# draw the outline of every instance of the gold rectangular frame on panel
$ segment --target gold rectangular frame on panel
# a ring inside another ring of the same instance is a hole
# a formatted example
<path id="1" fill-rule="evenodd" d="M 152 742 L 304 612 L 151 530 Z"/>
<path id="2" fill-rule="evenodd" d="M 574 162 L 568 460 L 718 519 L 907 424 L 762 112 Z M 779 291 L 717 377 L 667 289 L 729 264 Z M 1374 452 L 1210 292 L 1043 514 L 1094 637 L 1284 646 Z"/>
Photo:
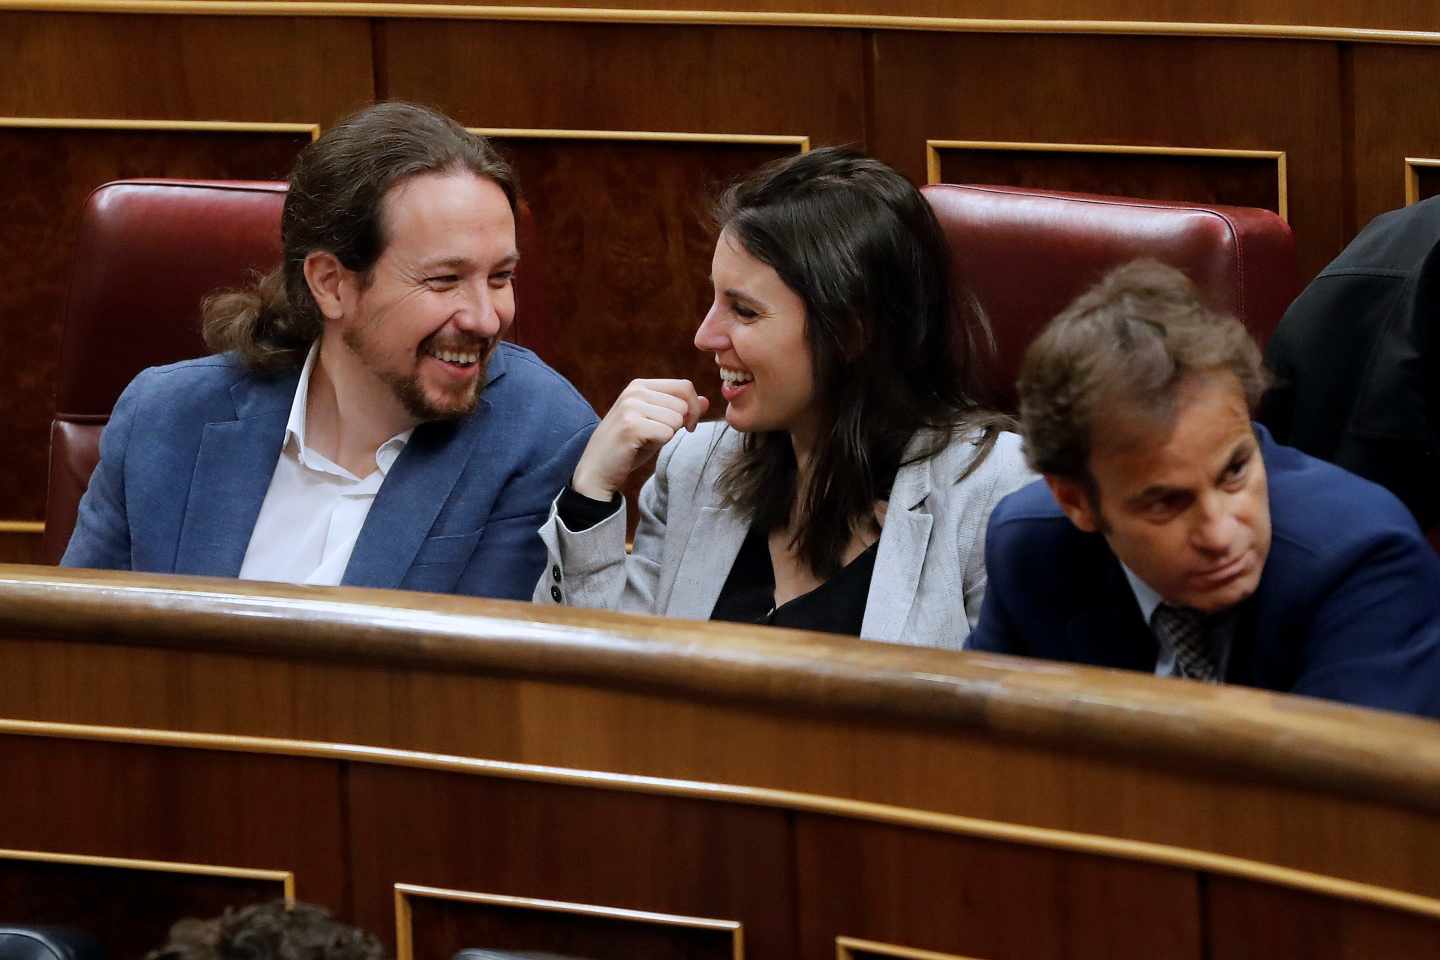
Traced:
<path id="1" fill-rule="evenodd" d="M 859 950 L 869 953 L 906 960 L 979 960 L 979 958 L 964 957 L 957 955 L 917 949 L 841 936 L 836 938 L 837 960 L 856 960 L 854 951 Z"/>
<path id="2" fill-rule="evenodd" d="M 1405 169 L 1405 206 L 1412 205 L 1419 201 L 1419 168 L 1440 168 L 1440 158 L 1405 157 L 1404 161 Z"/>
<path id="3" fill-rule="evenodd" d="M 411 910 L 408 898 L 419 897 L 557 913 L 563 913 L 657 925 L 685 927 L 715 931 L 728 931 L 731 935 L 733 960 L 744 960 L 743 925 L 736 921 L 674 915 L 579 903 L 544 900 L 396 883 L 394 887 L 396 927 L 396 960 L 415 960 Z"/>
<path id="4" fill-rule="evenodd" d="M 320 124 L 299 122 L 225 121 L 106 118 L 41 117 L 0 116 L 0 129 L 56 129 L 87 130 L 264 133 L 308 133 L 312 142 L 319 137 L 321 130 Z M 45 525 L 43 521 L 0 519 L 0 534 L 43 535 Z"/>
<path id="5" fill-rule="evenodd" d="M 506 128 L 474 127 L 467 128 L 470 132 L 499 139 L 543 139 L 639 142 L 793 145 L 803 154 L 811 149 L 810 137 L 802 135 L 739 134 L 644 131 L 577 130 L 556 128 Z"/>
<path id="6" fill-rule="evenodd" d="M 291 871 L 163 861 L 156 861 L 87 855 L 8 849 L 0 849 L 0 860 L 61 864 L 67 865 L 209 876 L 271 881 L 281 884 L 285 901 L 294 904 L 294 875 Z"/>
<path id="7" fill-rule="evenodd" d="M 1065 153 L 1111 155 L 1141 155 L 1183 157 L 1206 157 L 1274 160 L 1277 168 L 1277 215 L 1288 223 L 1288 177 L 1286 152 L 1282 150 L 1261 150 L 1214 148 L 1164 147 L 1138 145 L 946 140 L 926 140 L 927 184 L 940 183 L 940 151 L 946 149 L 959 149 L 1040 153 Z"/>

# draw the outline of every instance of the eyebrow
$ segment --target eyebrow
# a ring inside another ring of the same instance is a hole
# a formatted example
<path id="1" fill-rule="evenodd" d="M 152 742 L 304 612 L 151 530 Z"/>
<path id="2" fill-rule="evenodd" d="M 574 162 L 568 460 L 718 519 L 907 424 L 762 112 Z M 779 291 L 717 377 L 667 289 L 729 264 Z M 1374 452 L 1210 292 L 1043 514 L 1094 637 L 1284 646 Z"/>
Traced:
<path id="1" fill-rule="evenodd" d="M 732 288 L 728 288 L 722 291 L 725 296 L 733 300 L 744 300 L 763 308 L 766 306 L 764 301 L 754 296 L 743 291 Z"/>
<path id="2" fill-rule="evenodd" d="M 1177 492 L 1185 492 L 1183 488 L 1158 484 L 1147 487 L 1125 501 L 1132 505 L 1141 505 L 1158 500 Z M 1220 482 L 1226 472 L 1240 460 L 1252 458 L 1256 451 L 1253 441 L 1247 438 L 1239 441 L 1232 449 L 1221 470 L 1215 477 L 1215 482 Z"/>
<path id="3" fill-rule="evenodd" d="M 472 266 L 474 261 L 466 257 L 454 256 L 422 262 L 421 270 L 427 272 L 438 269 L 456 269 Z M 520 260 L 519 252 L 512 252 L 495 264 L 495 268 L 513 268 Z"/>
<path id="4" fill-rule="evenodd" d="M 1219 474 L 1216 475 L 1216 482 L 1220 482 L 1224 477 L 1225 473 L 1242 460 L 1247 460 L 1255 455 L 1255 446 L 1253 440 L 1247 439 L 1240 440 L 1232 450 Z"/>

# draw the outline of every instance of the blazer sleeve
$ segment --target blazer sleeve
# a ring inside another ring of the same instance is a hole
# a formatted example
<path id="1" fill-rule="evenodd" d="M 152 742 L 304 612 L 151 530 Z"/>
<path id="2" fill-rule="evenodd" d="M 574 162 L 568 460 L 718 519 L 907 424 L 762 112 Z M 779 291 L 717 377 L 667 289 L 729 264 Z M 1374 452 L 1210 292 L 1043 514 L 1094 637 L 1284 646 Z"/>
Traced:
<path id="1" fill-rule="evenodd" d="M 547 569 L 536 584 L 532 598 L 534 602 L 642 613 L 657 613 L 657 596 L 666 531 L 669 502 L 669 471 L 672 458 L 685 434 L 681 432 L 661 450 L 653 475 L 643 486 L 638 501 L 640 518 L 632 551 L 627 555 L 624 543 L 628 516 L 624 506 L 601 522 L 580 532 L 568 530 L 560 519 L 555 501 L 538 533 L 548 553 Z"/>
<path id="2" fill-rule="evenodd" d="M 131 382 L 121 394 L 101 435 L 100 458 L 79 505 L 75 528 L 60 562 L 61 566 L 71 567 L 128 570 L 133 566 L 125 480 L 126 466 L 133 430 L 146 394 L 148 371 L 144 371 Z"/>
<path id="3" fill-rule="evenodd" d="M 1406 515 L 1392 528 L 1375 537 L 1366 550 L 1348 558 L 1343 574 L 1320 592 L 1315 616 L 1309 627 L 1301 668 L 1292 692 L 1360 705 L 1440 718 L 1440 561 L 1417 532 L 1402 529 L 1411 519 Z"/>
<path id="4" fill-rule="evenodd" d="M 1025 461 L 1018 436 L 1005 432 L 1000 437 L 983 467 L 983 472 L 965 481 L 977 481 L 984 485 L 984 494 L 979 498 L 973 518 L 975 534 L 967 550 L 963 545 L 959 561 L 962 574 L 963 607 L 972 634 L 979 624 L 989 581 L 988 541 L 987 530 L 991 516 L 1001 500 L 1038 478 Z"/>

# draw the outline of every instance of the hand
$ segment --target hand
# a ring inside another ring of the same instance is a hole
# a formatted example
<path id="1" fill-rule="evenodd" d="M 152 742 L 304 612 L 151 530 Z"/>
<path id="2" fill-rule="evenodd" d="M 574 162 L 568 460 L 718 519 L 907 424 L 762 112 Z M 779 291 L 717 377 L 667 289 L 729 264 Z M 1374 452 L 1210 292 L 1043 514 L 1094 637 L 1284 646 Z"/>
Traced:
<path id="1" fill-rule="evenodd" d="M 625 388 L 592 434 L 573 475 L 571 486 L 576 492 L 596 500 L 610 500 L 634 469 L 655 457 L 661 448 L 681 428 L 693 431 L 710 404 L 706 397 L 698 395 L 691 381 L 680 379 L 636 379 Z"/>

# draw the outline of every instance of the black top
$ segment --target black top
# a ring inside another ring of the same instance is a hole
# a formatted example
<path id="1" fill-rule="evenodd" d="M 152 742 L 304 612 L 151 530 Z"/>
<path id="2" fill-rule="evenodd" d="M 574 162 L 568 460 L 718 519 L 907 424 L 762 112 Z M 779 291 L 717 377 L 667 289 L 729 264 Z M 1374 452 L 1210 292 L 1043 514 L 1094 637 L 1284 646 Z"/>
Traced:
<path id="1" fill-rule="evenodd" d="M 878 549 L 877 541 L 826 582 L 776 608 L 774 602 L 775 579 L 766 532 L 751 528 L 736 558 L 711 615 L 712 620 L 754 623 L 856 636 L 860 634 Z M 573 532 L 583 531 L 612 515 L 620 506 L 618 494 L 608 504 L 577 493 L 567 485 L 557 503 L 557 512 L 565 527 Z"/>
<path id="2" fill-rule="evenodd" d="M 757 623 L 799 629 L 859 636 L 879 543 L 872 545 L 828 580 L 809 592 L 796 597 L 777 608 L 774 603 L 775 576 L 766 533 L 752 526 L 738 554 L 711 615 L 711 620 Z"/>

